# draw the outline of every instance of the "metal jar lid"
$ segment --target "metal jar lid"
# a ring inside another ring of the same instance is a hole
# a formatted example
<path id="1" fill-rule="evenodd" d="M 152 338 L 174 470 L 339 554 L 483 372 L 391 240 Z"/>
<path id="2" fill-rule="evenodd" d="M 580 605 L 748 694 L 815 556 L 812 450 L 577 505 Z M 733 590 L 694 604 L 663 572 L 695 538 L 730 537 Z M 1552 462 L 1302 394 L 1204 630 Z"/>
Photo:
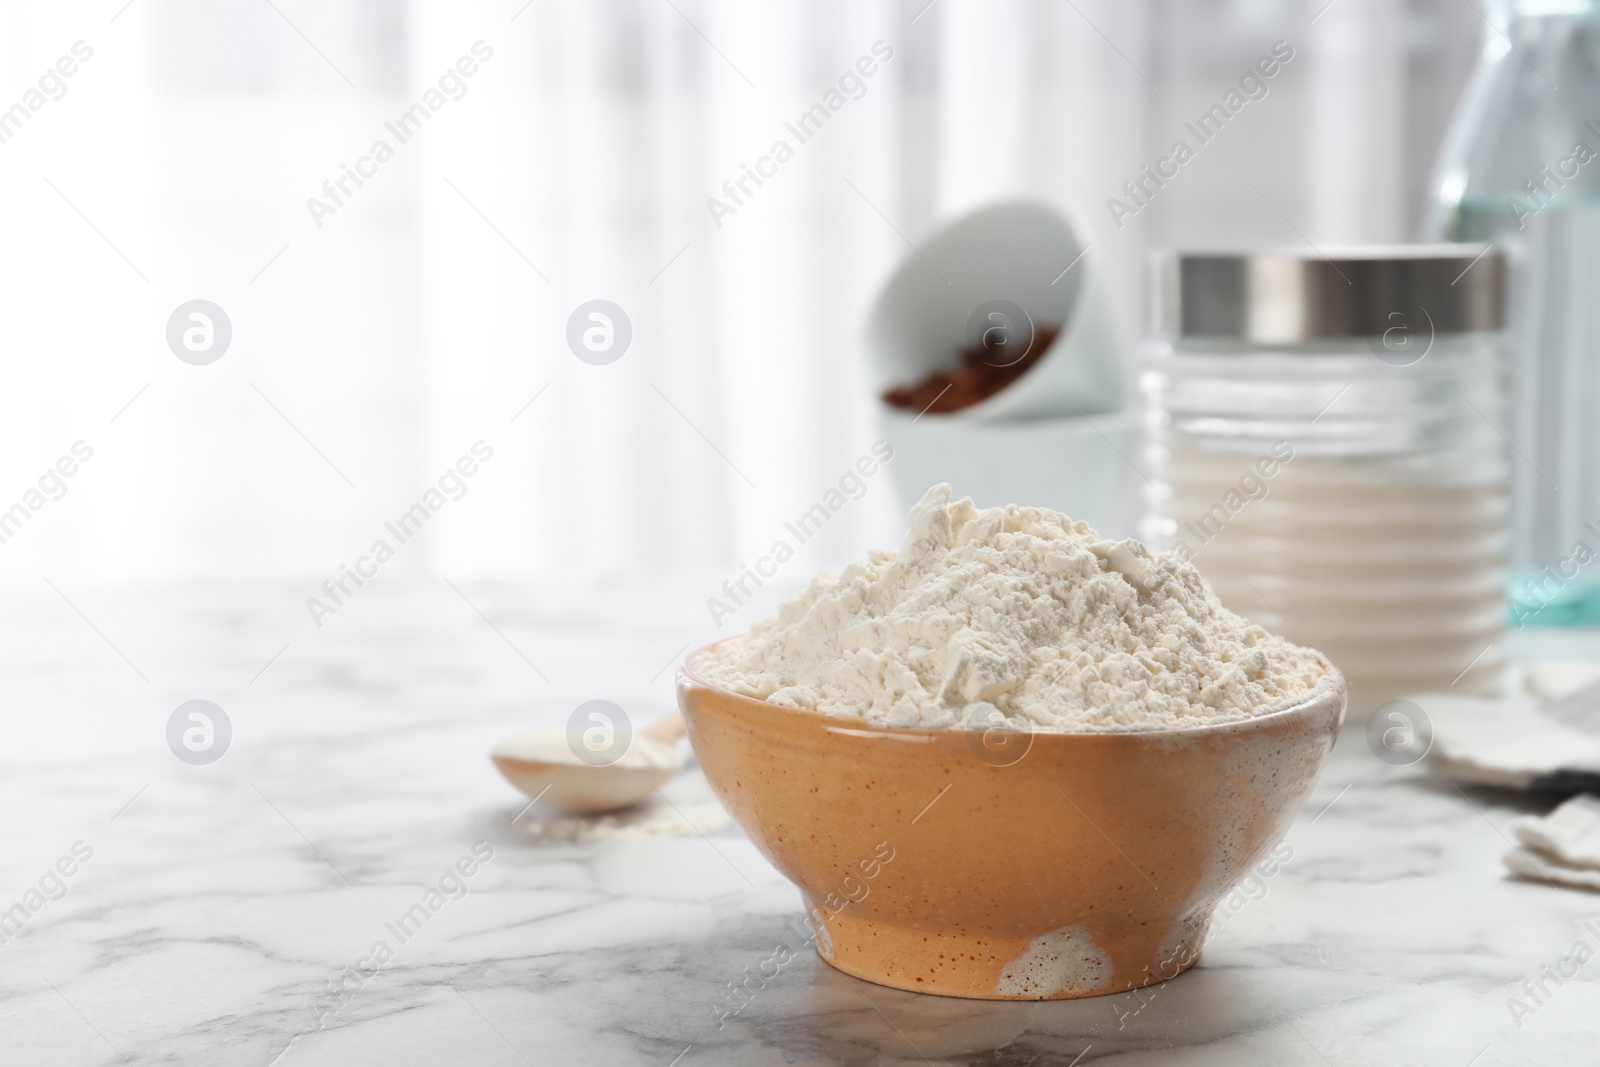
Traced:
<path id="1" fill-rule="evenodd" d="M 1482 245 L 1449 244 L 1384 247 L 1338 252 L 1326 258 L 1314 252 L 1280 251 L 1253 253 L 1165 253 L 1157 262 L 1158 328 L 1165 336 L 1224 338 L 1273 343 L 1339 338 L 1380 336 L 1400 319 L 1429 322 L 1437 334 L 1502 330 L 1505 316 L 1505 262 L 1502 253 Z"/>

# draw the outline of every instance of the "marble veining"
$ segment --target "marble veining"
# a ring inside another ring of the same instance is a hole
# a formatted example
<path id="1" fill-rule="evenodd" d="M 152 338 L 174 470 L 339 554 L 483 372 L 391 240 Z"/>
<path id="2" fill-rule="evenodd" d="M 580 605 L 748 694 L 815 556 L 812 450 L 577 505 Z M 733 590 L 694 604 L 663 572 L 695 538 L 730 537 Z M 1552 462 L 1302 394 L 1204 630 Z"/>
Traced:
<path id="1" fill-rule="evenodd" d="M 1293 854 L 1234 903 L 1192 971 L 1135 993 L 1048 1003 L 962 1001 L 887 990 L 832 971 L 804 941 L 798 894 L 719 813 L 695 772 L 670 787 L 671 804 L 617 833 L 558 832 L 496 776 L 485 752 L 505 732 L 562 720 L 580 701 L 604 695 L 645 723 L 671 708 L 673 659 L 705 638 L 694 599 L 669 582 L 586 592 L 461 585 L 493 628 L 440 582 L 374 588 L 320 631 L 305 624 L 302 590 L 258 587 L 134 590 L 72 586 L 73 599 L 104 639 L 43 586 L 9 590 L 0 672 L 8 741 L 0 787 L 6 846 L 0 856 L 0 913 L 22 899 L 78 841 L 93 852 L 0 950 L 0 1059 L 7 1064 L 648 1064 L 1351 1064 L 1591 1063 L 1600 1044 L 1600 960 L 1515 1021 L 1507 1000 L 1569 952 L 1583 920 L 1600 916 L 1600 895 L 1509 878 L 1499 860 L 1514 816 L 1549 808 L 1549 800 L 1456 786 L 1378 762 L 1350 729 L 1285 842 Z M 234 723 L 233 748 L 209 768 L 180 764 L 165 747 L 164 722 L 177 703 L 200 696 L 218 702 Z M 403 938 L 390 928 L 476 846 L 491 855 Z M 1564 633 L 1562 654 L 1600 641 Z M 743 983 L 738 1013 L 726 1012 L 731 986 Z M 378 941 L 391 951 L 367 974 Z M 1537 636 L 1513 651 L 1538 654 Z"/>

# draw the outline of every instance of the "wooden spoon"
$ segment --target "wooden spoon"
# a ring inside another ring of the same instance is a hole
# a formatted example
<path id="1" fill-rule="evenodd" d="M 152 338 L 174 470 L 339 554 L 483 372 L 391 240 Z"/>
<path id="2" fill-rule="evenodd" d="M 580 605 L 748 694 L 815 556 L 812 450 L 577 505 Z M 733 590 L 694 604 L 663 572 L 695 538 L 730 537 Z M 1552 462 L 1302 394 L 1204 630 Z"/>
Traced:
<path id="1" fill-rule="evenodd" d="M 685 762 L 675 743 L 687 732 L 682 716 L 676 712 L 633 736 L 626 754 L 607 765 L 590 765 L 572 752 L 564 730 L 547 728 L 533 730 L 507 737 L 491 750 L 491 760 L 512 785 L 529 797 L 573 812 L 596 814 L 625 808 L 640 802 L 682 770 Z"/>

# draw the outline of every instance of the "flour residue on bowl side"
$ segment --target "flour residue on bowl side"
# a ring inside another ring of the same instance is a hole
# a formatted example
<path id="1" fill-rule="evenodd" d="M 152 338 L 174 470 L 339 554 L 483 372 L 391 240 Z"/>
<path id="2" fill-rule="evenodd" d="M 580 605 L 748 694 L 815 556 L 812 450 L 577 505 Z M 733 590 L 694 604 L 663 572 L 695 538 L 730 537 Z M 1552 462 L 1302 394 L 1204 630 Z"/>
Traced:
<path id="1" fill-rule="evenodd" d="M 995 991 L 1002 996 L 1035 999 L 1049 998 L 1063 994 L 1086 995 L 1109 986 L 1114 971 L 1110 957 L 1095 941 L 1087 929 L 1080 925 L 1069 925 L 1035 938 L 1026 952 L 1005 965 Z"/>
<path id="2" fill-rule="evenodd" d="M 813 930 L 817 951 L 825 959 L 831 961 L 834 957 L 834 949 L 832 937 L 826 923 L 817 918 L 818 910 L 813 908 L 811 916 L 807 920 Z"/>

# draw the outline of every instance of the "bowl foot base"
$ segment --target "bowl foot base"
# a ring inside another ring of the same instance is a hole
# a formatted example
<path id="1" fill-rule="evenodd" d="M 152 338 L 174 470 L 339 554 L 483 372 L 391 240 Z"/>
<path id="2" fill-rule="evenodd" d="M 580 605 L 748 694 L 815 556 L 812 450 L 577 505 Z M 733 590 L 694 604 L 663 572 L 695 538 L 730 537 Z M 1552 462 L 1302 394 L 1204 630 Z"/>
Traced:
<path id="1" fill-rule="evenodd" d="M 1168 931 L 1153 931 L 1149 927 L 1107 932 L 1071 924 L 1033 937 L 931 931 L 877 922 L 846 907 L 835 914 L 807 899 L 817 951 L 824 961 L 845 974 L 891 988 L 962 998 L 1000 1000 L 1051 1000 L 1116 994 L 1166 981 L 1197 962 L 1210 912 L 1184 918 Z"/>

